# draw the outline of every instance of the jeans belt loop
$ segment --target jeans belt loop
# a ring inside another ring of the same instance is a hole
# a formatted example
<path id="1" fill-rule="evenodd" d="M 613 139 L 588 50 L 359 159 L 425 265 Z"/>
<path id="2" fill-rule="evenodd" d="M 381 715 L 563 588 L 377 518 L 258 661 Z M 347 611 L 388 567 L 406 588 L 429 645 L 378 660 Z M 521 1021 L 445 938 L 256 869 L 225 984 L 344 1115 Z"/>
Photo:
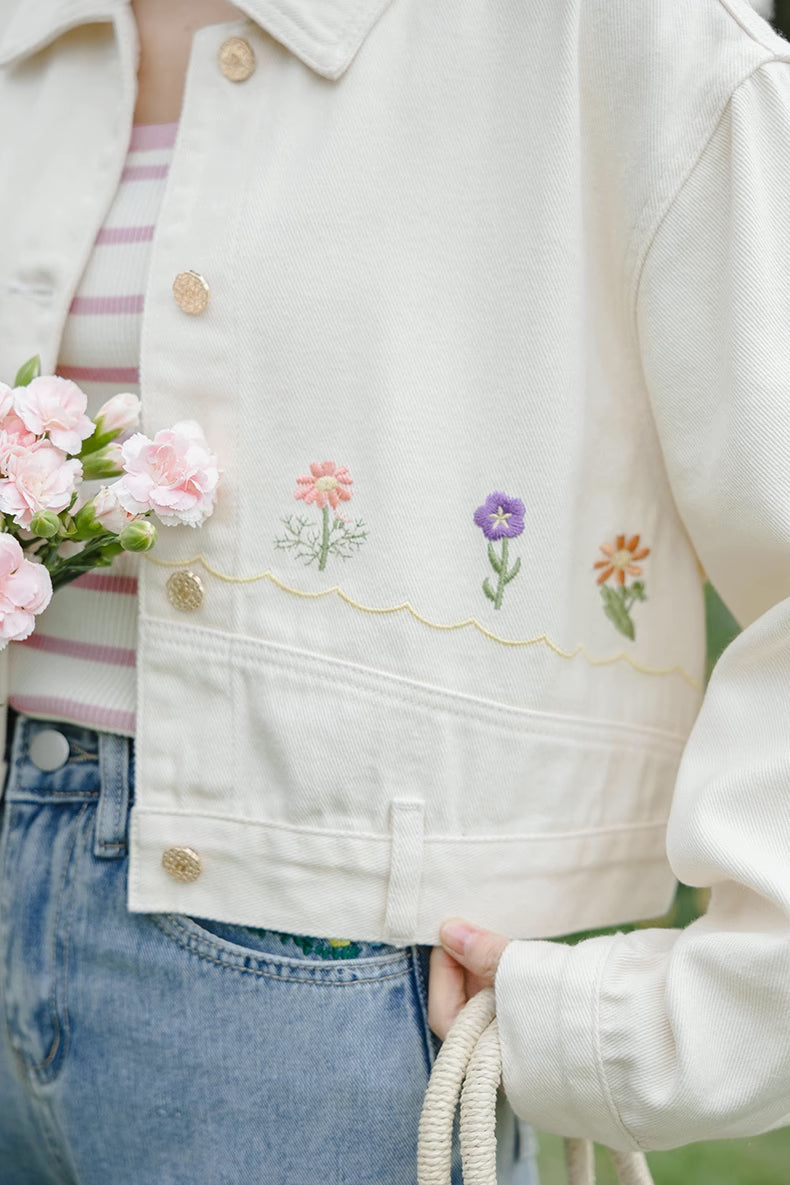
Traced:
<path id="1" fill-rule="evenodd" d="M 94 855 L 99 858 L 110 859 L 124 858 L 127 851 L 127 820 L 129 804 L 129 756 L 130 742 L 125 736 L 99 732 L 99 767 L 101 788 L 97 807 L 94 849 Z"/>

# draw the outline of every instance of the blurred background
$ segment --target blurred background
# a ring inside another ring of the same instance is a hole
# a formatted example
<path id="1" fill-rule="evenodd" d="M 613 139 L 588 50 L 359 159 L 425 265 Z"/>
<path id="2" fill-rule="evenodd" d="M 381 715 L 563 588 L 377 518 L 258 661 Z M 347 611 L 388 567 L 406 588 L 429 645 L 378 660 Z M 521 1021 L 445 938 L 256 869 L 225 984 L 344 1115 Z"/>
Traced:
<path id="1" fill-rule="evenodd" d="M 790 1127 L 752 1139 L 731 1141 L 703 1142 L 673 1151 L 652 1154 L 648 1157 L 656 1185 L 790 1185 Z M 721 653 L 738 632 L 737 624 L 711 586 L 706 585 L 706 600 L 708 635 L 708 674 Z M 706 894 L 679 884 L 673 909 L 666 917 L 644 925 L 685 926 L 706 909 Z M 562 1140 L 541 1134 L 540 1142 L 541 1185 L 566 1185 Z M 752 0 L 753 5 L 785 39 L 790 40 L 790 0 Z M 616 1180 L 605 1152 L 596 1149 L 598 1185 L 615 1185 Z M 587 935 L 575 935 L 567 940 L 573 942 Z"/>

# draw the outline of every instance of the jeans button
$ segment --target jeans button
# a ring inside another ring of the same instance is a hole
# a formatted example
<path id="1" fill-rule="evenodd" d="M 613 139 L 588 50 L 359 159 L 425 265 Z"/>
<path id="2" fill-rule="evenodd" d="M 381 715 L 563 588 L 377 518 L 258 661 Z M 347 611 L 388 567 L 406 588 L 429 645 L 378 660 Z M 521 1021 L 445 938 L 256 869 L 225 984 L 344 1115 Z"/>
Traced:
<path id="1" fill-rule="evenodd" d="M 50 772 L 60 768 L 67 762 L 70 752 L 69 741 L 63 733 L 53 729 L 46 729 L 37 732 L 32 739 L 29 748 L 30 759 L 39 770 L 46 772 Z"/>

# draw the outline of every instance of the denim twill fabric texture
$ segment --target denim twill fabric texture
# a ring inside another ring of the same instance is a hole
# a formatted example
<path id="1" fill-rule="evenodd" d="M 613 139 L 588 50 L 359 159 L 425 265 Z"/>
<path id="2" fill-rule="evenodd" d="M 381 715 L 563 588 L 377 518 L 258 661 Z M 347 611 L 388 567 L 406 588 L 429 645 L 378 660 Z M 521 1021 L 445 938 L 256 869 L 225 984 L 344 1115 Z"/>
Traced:
<path id="1" fill-rule="evenodd" d="M 427 1025 L 428 948 L 361 944 L 358 958 L 332 960 L 308 957 L 290 937 L 186 917 L 130 913 L 126 907 L 127 817 L 134 792 L 134 742 L 122 736 L 20 717 L 15 721 L 0 833 L 0 1185 L 264 1185 L 312 1185 L 318 1176 L 328 1185 L 350 1182 L 408 1185 L 416 1180 L 416 1136 L 421 1104 L 438 1044 Z M 502 1098 L 499 1117 L 500 1183 L 537 1185 L 533 1141 Z M 69 759 L 56 771 L 41 771 L 30 757 L 31 741 L 53 727 L 69 741 Z M 457 1146 L 452 1185 L 462 1182 Z"/>

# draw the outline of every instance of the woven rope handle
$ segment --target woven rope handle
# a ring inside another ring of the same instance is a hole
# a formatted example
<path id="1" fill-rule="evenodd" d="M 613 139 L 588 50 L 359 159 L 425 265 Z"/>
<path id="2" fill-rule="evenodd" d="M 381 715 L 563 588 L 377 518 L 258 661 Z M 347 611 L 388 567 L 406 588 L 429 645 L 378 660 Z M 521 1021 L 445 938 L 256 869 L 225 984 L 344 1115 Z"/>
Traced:
<path id="1" fill-rule="evenodd" d="M 460 1095 L 460 1138 L 465 1185 L 496 1185 L 496 1155 L 495 1110 L 502 1065 L 493 989 L 486 989 L 473 997 L 462 1010 L 443 1043 L 434 1065 L 426 1093 L 419 1128 L 418 1157 L 418 1185 L 451 1185 L 452 1140 L 454 1119 Z M 565 1144 L 568 1185 L 595 1185 L 595 1163 L 592 1144 L 587 1140 L 567 1139 Z M 644 1156 L 609 1149 L 620 1185 L 654 1185 Z"/>

